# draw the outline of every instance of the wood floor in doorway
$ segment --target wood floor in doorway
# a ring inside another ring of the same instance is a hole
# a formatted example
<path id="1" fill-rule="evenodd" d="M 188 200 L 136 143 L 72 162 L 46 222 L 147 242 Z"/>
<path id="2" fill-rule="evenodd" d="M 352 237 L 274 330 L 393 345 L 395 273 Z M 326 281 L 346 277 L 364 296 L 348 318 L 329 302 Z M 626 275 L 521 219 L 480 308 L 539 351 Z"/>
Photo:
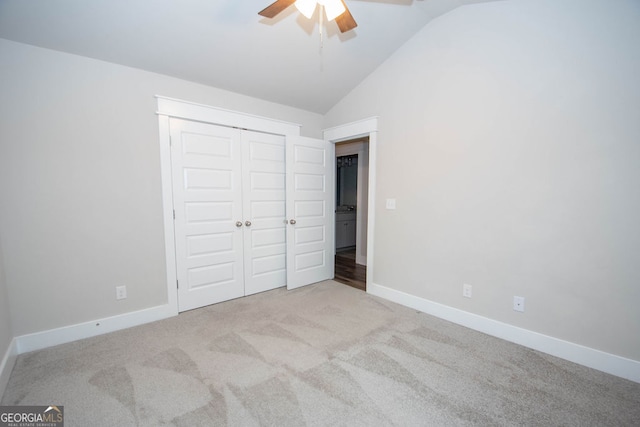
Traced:
<path id="1" fill-rule="evenodd" d="M 338 252 L 335 257 L 335 276 L 334 280 L 336 281 L 361 290 L 366 291 L 366 266 L 356 264 L 355 259 L 355 249 L 351 251 Z"/>

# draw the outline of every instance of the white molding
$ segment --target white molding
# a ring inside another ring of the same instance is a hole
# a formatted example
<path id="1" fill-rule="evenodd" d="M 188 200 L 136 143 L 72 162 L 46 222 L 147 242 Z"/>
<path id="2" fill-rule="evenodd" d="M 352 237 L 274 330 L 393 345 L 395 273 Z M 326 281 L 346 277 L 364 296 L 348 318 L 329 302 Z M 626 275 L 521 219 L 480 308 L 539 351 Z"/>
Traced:
<path id="1" fill-rule="evenodd" d="M 362 183 L 365 179 L 364 173 L 365 167 L 365 151 L 367 154 L 366 169 L 369 170 L 368 146 L 368 142 L 354 142 L 341 145 L 336 145 L 336 150 L 335 157 L 350 155 L 358 155 L 357 176 L 357 182 Z M 367 257 L 363 252 L 362 237 L 362 233 L 367 231 L 362 228 L 365 217 L 365 211 L 368 219 L 368 203 L 366 210 L 362 209 L 364 196 L 363 185 L 357 184 L 357 192 L 356 233 L 356 264 L 367 266 Z M 369 186 L 368 177 L 367 178 L 367 190 Z"/>
<path id="2" fill-rule="evenodd" d="M 17 345 L 18 354 L 22 354 L 28 352 L 42 349 L 78 340 L 96 336 L 168 318 L 176 315 L 172 308 L 167 304 L 146 309 L 68 326 L 20 336 L 15 338 Z"/>
<path id="3" fill-rule="evenodd" d="M 330 128 L 324 130 L 324 139 L 334 143 L 365 136 L 369 136 L 369 165 L 368 192 L 367 231 L 366 282 L 367 292 L 369 292 L 369 284 L 373 282 L 374 260 L 375 203 L 376 183 L 377 148 L 378 140 L 377 136 L 378 132 L 378 117 L 372 117 L 354 122 Z"/>
<path id="4" fill-rule="evenodd" d="M 176 263 L 175 264 L 176 255 L 174 241 L 173 195 L 172 186 L 171 157 L 169 117 L 161 114 L 158 118 L 159 122 L 159 132 L 161 168 L 162 201 L 163 205 L 163 218 L 165 249 L 167 290 L 168 304 L 173 313 L 177 315 L 179 311 L 178 300 Z"/>
<path id="5" fill-rule="evenodd" d="M 366 268 L 367 286 L 367 292 L 369 292 L 369 283 L 373 283 L 374 275 L 374 252 L 375 248 L 374 244 L 375 228 L 376 184 L 377 177 L 376 175 L 378 135 L 377 128 L 377 118 L 376 120 L 376 131 L 369 133 L 369 165 L 368 210 L 367 235 L 367 264 Z"/>
<path id="6" fill-rule="evenodd" d="M 542 334 L 477 315 L 370 282 L 367 285 L 367 292 L 371 294 L 469 328 L 514 343 L 591 368 L 633 381 L 640 383 L 640 362 Z"/>
<path id="7" fill-rule="evenodd" d="M 372 117 L 361 120 L 330 128 L 324 130 L 324 139 L 335 143 L 350 139 L 368 135 L 372 132 L 377 132 L 378 128 L 378 117 Z"/>
<path id="8" fill-rule="evenodd" d="M 0 400 L 1 400 L 7 385 L 18 355 L 17 342 L 15 338 L 13 338 L 9 345 L 7 350 L 0 364 Z"/>
<path id="9" fill-rule="evenodd" d="M 240 128 L 281 135 L 299 135 L 301 125 L 283 121 L 215 107 L 156 95 L 158 107 L 157 114 L 172 117 L 203 122 L 208 123 Z"/>

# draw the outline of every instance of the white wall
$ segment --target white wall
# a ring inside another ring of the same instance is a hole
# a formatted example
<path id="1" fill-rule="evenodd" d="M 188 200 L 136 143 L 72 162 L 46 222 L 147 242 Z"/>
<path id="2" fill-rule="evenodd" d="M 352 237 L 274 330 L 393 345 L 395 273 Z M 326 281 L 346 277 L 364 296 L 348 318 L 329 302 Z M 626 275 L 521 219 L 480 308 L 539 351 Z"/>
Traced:
<path id="1" fill-rule="evenodd" d="M 16 336 L 41 331 L 166 304 L 167 300 L 162 214 L 158 126 L 155 95 L 162 95 L 302 124 L 302 135 L 321 137 L 322 116 L 288 107 L 168 77 L 91 59 L 15 43 L 0 39 L 0 233 L 3 239 L 6 279 L 13 331 Z M 118 285 L 127 285 L 128 299 L 116 302 L 114 288 Z"/>
<path id="2" fill-rule="evenodd" d="M 640 2 L 632 0 L 522 0 L 487 3 L 459 8 L 431 22 L 326 115 L 326 127 L 379 115 L 374 283 L 478 315 L 635 360 L 640 360 L 640 269 L 640 189 Z M 513 295 L 526 297 L 525 314 L 512 311 Z M 463 282 L 473 285 L 473 299 L 461 297 Z M 397 211 L 384 209 L 385 198 L 397 198 Z"/>

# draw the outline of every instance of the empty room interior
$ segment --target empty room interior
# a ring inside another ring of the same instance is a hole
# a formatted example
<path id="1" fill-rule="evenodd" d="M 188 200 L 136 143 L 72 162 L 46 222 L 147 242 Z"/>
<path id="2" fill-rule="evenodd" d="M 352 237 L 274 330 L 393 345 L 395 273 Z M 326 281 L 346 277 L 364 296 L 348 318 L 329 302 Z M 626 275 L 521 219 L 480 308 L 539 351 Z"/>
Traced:
<path id="1" fill-rule="evenodd" d="M 0 0 L 0 411 L 33 405 L 62 407 L 67 425 L 639 425 L 640 419 L 640 4 L 637 0 L 253 0 Z"/>

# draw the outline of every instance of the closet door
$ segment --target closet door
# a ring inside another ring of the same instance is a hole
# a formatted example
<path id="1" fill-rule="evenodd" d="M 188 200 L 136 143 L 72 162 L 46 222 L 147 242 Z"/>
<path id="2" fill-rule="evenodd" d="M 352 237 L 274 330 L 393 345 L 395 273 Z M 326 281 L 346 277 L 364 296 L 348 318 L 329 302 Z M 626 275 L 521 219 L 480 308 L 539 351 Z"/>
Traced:
<path id="1" fill-rule="evenodd" d="M 244 295 L 243 268 L 243 229 L 242 204 L 240 131 L 236 129 L 171 118 L 170 123 L 173 189 L 173 199 L 175 214 L 175 238 L 179 312 L 239 297 Z"/>
<path id="2" fill-rule="evenodd" d="M 241 135 L 243 155 L 243 212 L 245 220 L 244 229 L 244 268 L 245 296 L 279 287 L 286 286 L 286 235 L 285 214 L 285 138 L 281 136 L 243 130 Z"/>
<path id="3" fill-rule="evenodd" d="M 286 199 L 288 220 L 287 241 L 287 288 L 291 289 L 334 278 L 335 228 L 335 176 L 333 159 L 335 150 L 333 144 L 326 141 L 303 137 L 287 138 L 287 161 L 286 168 L 287 190 Z"/>

